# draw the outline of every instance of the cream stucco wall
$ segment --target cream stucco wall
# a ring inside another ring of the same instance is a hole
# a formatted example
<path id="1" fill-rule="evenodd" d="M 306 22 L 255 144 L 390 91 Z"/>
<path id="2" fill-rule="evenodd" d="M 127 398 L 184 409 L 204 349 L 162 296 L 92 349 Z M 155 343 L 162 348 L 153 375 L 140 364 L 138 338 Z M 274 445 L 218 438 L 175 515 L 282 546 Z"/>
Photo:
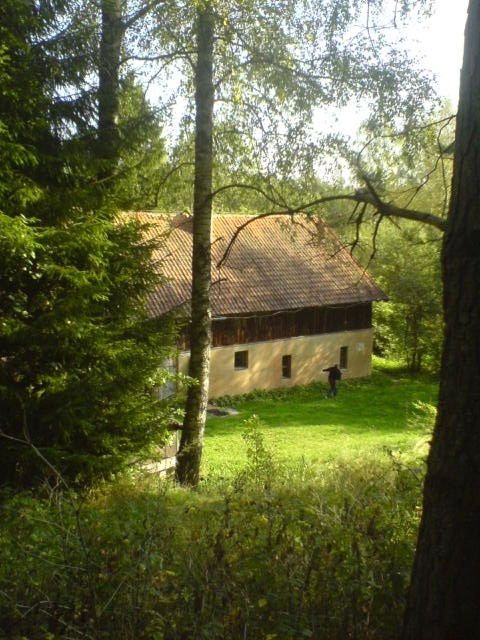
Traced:
<path id="1" fill-rule="evenodd" d="M 371 359 L 373 336 L 373 328 L 363 330 L 342 332 L 284 339 L 213 348 L 211 353 L 209 398 L 213 398 L 228 395 L 235 395 L 258 389 L 269 389 L 295 386 L 321 380 L 326 382 L 327 375 L 321 370 L 340 361 L 340 349 L 344 346 L 348 347 L 348 359 L 347 368 L 342 371 L 343 378 L 353 378 L 367 376 L 371 371 Z M 248 350 L 248 368 L 236 369 L 234 365 L 234 352 Z M 284 355 L 291 355 L 291 378 L 282 378 L 282 359 Z M 188 370 L 189 352 L 180 352 L 179 357 L 179 371 L 186 374 Z"/>

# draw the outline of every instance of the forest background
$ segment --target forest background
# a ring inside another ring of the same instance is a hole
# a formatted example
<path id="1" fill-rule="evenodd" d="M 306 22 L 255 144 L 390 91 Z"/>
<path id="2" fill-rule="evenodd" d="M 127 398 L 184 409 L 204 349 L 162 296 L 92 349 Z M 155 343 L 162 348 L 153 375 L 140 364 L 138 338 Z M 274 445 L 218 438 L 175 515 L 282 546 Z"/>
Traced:
<path id="1" fill-rule="evenodd" d="M 379 354 L 404 358 L 411 370 L 438 366 L 441 332 L 440 279 L 438 275 L 439 232 L 448 199 L 453 132 L 448 107 L 435 94 L 430 73 L 420 70 L 402 37 L 401 21 L 411 24 L 428 16 L 428 3 L 392 4 L 353 2 L 335 6 L 283 1 L 282 5 L 134 2 L 20 3 L 10 0 L 2 7 L 2 244 L 2 433 L 2 484 L 29 485 L 44 478 L 46 460 L 65 479 L 81 484 L 117 471 L 133 455 L 147 454 L 152 437 L 171 417 L 149 393 L 163 374 L 157 369 L 174 343 L 170 318 L 150 319 L 145 312 L 146 293 L 161 276 L 149 261 L 150 250 L 135 224 L 116 225 L 116 212 L 132 208 L 194 213 L 194 220 L 210 220 L 212 205 L 219 211 L 304 213 L 325 217 L 385 286 L 391 301 L 377 312 Z M 192 377 L 200 382 L 190 386 L 185 419 L 196 435 L 204 427 L 206 345 L 192 335 Z M 315 125 L 321 114 L 354 107 L 366 115 L 355 139 Z M 413 227 L 410 222 L 395 223 L 374 201 L 385 194 L 396 205 L 396 215 L 424 204 L 436 226 Z M 208 281 L 203 279 L 197 322 L 200 337 L 208 333 Z M 165 101 L 154 106 L 146 100 L 145 90 L 154 83 Z M 171 139 L 165 137 L 179 103 L 185 108 Z M 194 279 L 201 276 L 203 263 L 193 267 Z"/>
<path id="2" fill-rule="evenodd" d="M 153 269 L 141 229 L 132 223 L 119 225 L 117 211 L 133 208 L 193 209 L 200 249 L 204 249 L 213 202 L 219 210 L 321 214 L 326 217 L 391 292 L 391 302 L 385 308 L 378 348 L 385 354 L 402 354 L 411 369 L 437 365 L 442 322 L 433 255 L 447 226 L 446 214 L 450 193 L 451 156 L 458 153 L 451 113 L 434 92 L 431 79 L 396 38 L 401 19 L 421 20 L 429 3 L 329 2 L 280 3 L 218 2 L 179 3 L 149 2 L 22 2 L 7 0 L 1 6 L 0 94 L 1 209 L 1 427 L 0 481 L 5 490 L 45 485 L 84 488 L 118 472 L 134 458 L 151 455 L 151 444 L 171 419 L 168 409 L 153 398 L 151 391 L 159 381 L 158 365 L 174 343 L 172 318 L 153 320 L 144 312 L 147 291 L 162 276 Z M 197 469 L 187 469 L 186 483 L 197 483 L 208 376 L 208 345 L 201 345 L 199 332 L 198 385 L 189 385 L 184 425 Z M 159 111 L 146 101 L 140 71 L 150 79 L 179 75 L 185 81 L 178 88 L 187 107 L 174 145 L 164 143 L 164 125 L 171 122 L 168 100 Z M 341 109 L 353 102 L 367 115 L 353 147 L 342 135 L 320 134 L 314 124 L 319 107 Z M 203 332 L 208 315 L 208 280 L 194 284 L 193 308 Z M 207 272 L 205 260 L 193 275 Z M 420 232 L 412 221 L 427 223 Z"/>

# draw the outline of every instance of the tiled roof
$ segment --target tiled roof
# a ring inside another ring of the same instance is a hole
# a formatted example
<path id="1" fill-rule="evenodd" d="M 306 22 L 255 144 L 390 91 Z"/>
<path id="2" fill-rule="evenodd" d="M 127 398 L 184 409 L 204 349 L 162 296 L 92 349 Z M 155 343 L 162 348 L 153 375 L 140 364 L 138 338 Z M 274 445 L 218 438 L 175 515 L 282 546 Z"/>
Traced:
<path id="1" fill-rule="evenodd" d="M 255 313 L 368 302 L 385 299 L 384 295 L 369 275 L 341 244 L 331 230 L 301 215 L 293 217 L 276 215 L 262 218 L 231 214 L 214 216 L 212 250 L 212 316 L 244 315 Z M 169 216 L 150 213 L 136 213 L 140 221 L 152 225 L 149 233 L 160 239 L 160 245 L 153 257 L 168 281 L 151 294 L 149 307 L 154 316 L 188 303 L 190 297 L 192 245 L 192 219 L 185 216 Z M 242 229 L 225 258 L 227 247 L 235 232 L 244 225 Z"/>

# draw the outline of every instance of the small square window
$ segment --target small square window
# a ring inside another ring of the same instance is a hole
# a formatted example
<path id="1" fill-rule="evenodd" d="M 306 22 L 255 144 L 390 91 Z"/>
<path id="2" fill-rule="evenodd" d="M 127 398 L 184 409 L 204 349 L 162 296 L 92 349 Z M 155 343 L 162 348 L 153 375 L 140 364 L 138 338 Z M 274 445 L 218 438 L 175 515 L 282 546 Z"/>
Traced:
<path id="1" fill-rule="evenodd" d="M 248 368 L 248 351 L 246 350 L 244 351 L 239 351 L 235 352 L 234 357 L 234 368 L 237 369 L 244 369 Z"/>
<path id="2" fill-rule="evenodd" d="M 285 378 L 291 378 L 291 355 L 286 355 L 282 356 L 282 377 Z"/>
<path id="3" fill-rule="evenodd" d="M 343 346 L 340 348 L 340 352 L 339 365 L 341 369 L 347 369 L 348 365 L 348 346 Z"/>

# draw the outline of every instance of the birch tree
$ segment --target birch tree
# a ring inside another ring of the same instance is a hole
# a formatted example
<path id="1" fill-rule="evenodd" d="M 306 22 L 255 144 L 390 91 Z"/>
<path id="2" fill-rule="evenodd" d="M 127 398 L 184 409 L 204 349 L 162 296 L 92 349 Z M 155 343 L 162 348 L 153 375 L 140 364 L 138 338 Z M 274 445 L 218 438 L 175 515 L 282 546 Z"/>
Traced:
<path id="1" fill-rule="evenodd" d="M 192 290 L 190 375 L 197 383 L 189 389 L 176 480 L 195 487 L 199 479 L 208 394 L 211 306 L 211 271 L 209 245 L 211 230 L 212 202 L 227 191 L 254 190 L 263 195 L 265 208 L 290 214 L 320 204 L 324 198 L 306 204 L 303 194 L 294 205 L 286 199 L 278 187 L 290 177 L 308 172 L 311 176 L 321 148 L 326 146 L 328 136 L 316 145 L 307 140 L 313 133 L 312 120 L 319 106 L 344 105 L 357 96 L 369 96 L 371 100 L 371 126 L 380 126 L 380 121 L 391 121 L 393 114 L 402 126 L 416 119 L 422 99 L 429 96 L 427 79 L 407 64 L 404 53 L 390 49 L 379 27 L 374 29 L 373 15 L 380 16 L 381 3 L 346 2 L 342 3 L 284 1 L 275 4 L 256 2 L 216 2 L 212 1 L 198 2 L 195 12 L 195 51 L 184 41 L 183 49 L 194 70 L 195 120 L 195 167 L 194 184 Z M 175 44 L 180 51 L 179 41 L 189 35 L 184 17 L 192 15 L 190 5 L 178 3 L 172 10 L 176 21 L 184 26 L 178 33 Z M 222 185 L 216 182 L 214 169 L 220 158 L 222 166 L 231 168 Z M 355 21 L 364 18 L 366 28 L 353 36 L 350 30 Z M 254 183 L 246 183 L 244 177 L 258 176 Z M 173 28 L 168 28 L 168 42 L 172 40 Z M 362 199 L 372 198 L 372 194 L 362 194 Z M 391 8 L 394 16 L 397 4 L 392 3 Z M 402 8 L 407 11 L 410 3 L 403 3 Z M 371 34 L 376 31 L 376 44 Z M 238 153 L 239 148 L 250 152 Z"/>
<path id="2" fill-rule="evenodd" d="M 213 75 L 214 25 L 211 3 L 207 2 L 198 7 L 196 17 L 196 34 L 197 56 L 195 68 L 195 100 L 196 110 L 195 133 L 195 172 L 193 214 L 193 239 L 190 353 L 189 374 L 196 382 L 188 391 L 180 450 L 178 456 L 176 472 L 177 478 L 181 483 L 196 486 L 199 481 L 200 466 L 207 407 L 211 337 L 211 243 L 212 215 L 213 117 L 214 96 Z"/>

